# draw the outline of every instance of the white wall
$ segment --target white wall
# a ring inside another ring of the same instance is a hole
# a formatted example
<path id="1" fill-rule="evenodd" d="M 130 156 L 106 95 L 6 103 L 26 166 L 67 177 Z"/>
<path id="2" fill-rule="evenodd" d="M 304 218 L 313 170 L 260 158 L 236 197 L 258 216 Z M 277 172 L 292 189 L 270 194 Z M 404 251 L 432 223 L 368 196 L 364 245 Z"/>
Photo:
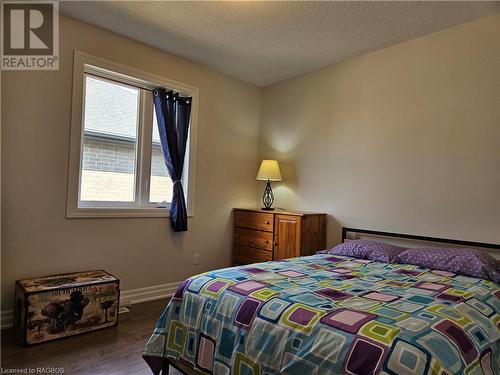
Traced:
<path id="1" fill-rule="evenodd" d="M 261 89 L 145 45 L 69 18 L 61 17 L 60 32 L 60 71 L 2 71 L 2 149 L 3 153 L 2 204 L 2 296 L 3 311 L 12 307 L 15 279 L 55 273 L 102 268 L 119 277 L 125 290 L 179 281 L 191 275 L 230 264 L 232 233 L 231 209 L 239 205 L 255 205 L 255 175 L 258 163 Z M 69 145 L 73 50 L 78 50 L 200 88 L 194 208 L 194 217 L 189 220 L 189 232 L 173 233 L 167 218 L 107 219 L 65 219 Z M 193 266 L 193 253 L 201 253 L 201 265 Z"/>
<path id="2" fill-rule="evenodd" d="M 324 211 L 329 214 L 328 244 L 339 242 L 340 226 L 350 226 L 431 236 L 500 243 L 500 86 L 498 37 L 500 33 L 500 18 L 497 14 L 351 59 L 330 67 L 265 87 L 263 93 L 261 158 L 276 158 L 282 162 L 284 182 L 275 188 L 276 204 L 282 207 Z"/>

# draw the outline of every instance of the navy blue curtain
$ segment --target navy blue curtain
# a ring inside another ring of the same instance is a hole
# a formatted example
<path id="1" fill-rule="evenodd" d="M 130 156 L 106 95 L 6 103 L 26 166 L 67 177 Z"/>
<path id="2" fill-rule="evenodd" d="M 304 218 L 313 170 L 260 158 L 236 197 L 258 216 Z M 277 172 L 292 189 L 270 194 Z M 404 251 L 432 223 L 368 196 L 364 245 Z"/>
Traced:
<path id="1" fill-rule="evenodd" d="M 173 194 L 170 211 L 171 224 L 174 231 L 179 232 L 188 230 L 187 221 L 188 223 L 186 205 L 183 187 L 181 182 L 187 144 L 192 98 L 180 97 L 178 94 L 171 91 L 167 91 L 163 88 L 158 88 L 153 91 L 153 98 L 164 159 L 167 168 L 173 182 Z"/>

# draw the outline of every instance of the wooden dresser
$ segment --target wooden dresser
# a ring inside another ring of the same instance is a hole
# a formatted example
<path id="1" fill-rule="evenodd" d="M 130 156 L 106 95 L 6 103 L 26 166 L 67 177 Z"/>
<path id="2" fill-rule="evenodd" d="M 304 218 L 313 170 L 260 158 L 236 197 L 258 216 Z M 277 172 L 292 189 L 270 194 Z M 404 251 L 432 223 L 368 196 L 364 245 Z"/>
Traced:
<path id="1" fill-rule="evenodd" d="M 273 260 L 277 260 L 313 254 L 317 251 L 325 249 L 326 245 L 326 214 L 276 210 L 272 211 L 266 211 L 258 209 L 249 209 L 235 208 L 234 213 L 234 237 L 233 260 L 234 265 L 248 264 Z"/>

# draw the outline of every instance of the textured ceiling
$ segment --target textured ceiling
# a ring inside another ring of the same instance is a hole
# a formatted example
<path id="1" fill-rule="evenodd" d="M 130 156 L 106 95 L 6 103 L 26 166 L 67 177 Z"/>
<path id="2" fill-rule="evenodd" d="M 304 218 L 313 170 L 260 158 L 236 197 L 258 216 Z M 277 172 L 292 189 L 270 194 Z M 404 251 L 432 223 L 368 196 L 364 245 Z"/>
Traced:
<path id="1" fill-rule="evenodd" d="M 115 32 L 205 65 L 231 76 L 259 85 L 265 85 L 314 70 L 349 58 L 494 13 L 500 9 L 500 3 L 492 2 L 352 2 L 348 1 L 332 2 L 313 1 L 303 2 L 273 1 L 193 2 L 140 1 L 63 1 L 61 5 L 61 13 Z"/>

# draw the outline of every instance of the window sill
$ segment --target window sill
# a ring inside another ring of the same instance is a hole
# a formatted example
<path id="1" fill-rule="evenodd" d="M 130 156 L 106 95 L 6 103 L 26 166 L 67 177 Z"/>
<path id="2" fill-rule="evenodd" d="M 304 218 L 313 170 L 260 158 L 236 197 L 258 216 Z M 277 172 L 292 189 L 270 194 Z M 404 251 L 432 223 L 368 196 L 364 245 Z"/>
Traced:
<path id="1" fill-rule="evenodd" d="M 170 217 L 170 210 L 167 208 L 77 208 L 75 209 L 68 209 L 66 215 L 66 219 L 91 218 L 165 218 Z M 188 211 L 188 217 L 193 217 L 192 213 Z"/>

